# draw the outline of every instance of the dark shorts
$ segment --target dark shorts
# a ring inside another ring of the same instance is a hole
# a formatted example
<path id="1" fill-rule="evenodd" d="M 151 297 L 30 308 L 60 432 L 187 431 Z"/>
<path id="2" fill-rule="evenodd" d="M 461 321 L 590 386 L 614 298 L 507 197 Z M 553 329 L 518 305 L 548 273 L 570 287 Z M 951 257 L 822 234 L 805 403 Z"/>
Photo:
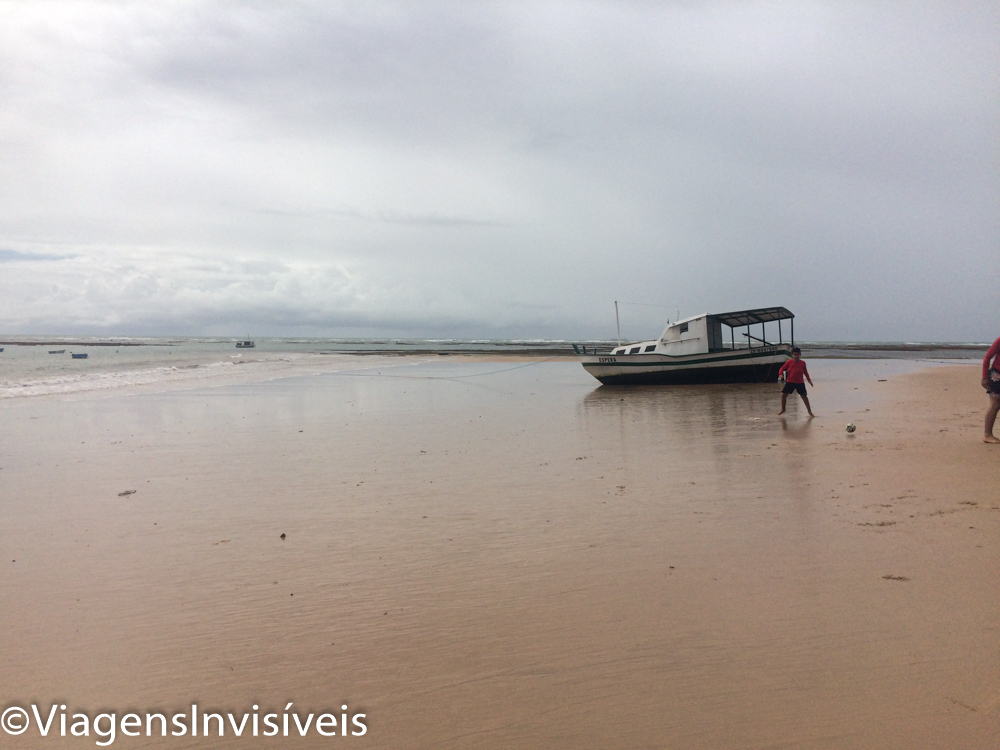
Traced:
<path id="1" fill-rule="evenodd" d="M 1000 372 L 995 369 L 991 368 L 989 372 L 987 387 L 987 393 L 992 396 L 1000 396 Z"/>
<path id="2" fill-rule="evenodd" d="M 789 383 L 791 382 L 785 384 L 782 390 L 782 394 L 790 394 L 797 391 L 802 396 L 807 396 L 807 391 L 804 383 Z"/>

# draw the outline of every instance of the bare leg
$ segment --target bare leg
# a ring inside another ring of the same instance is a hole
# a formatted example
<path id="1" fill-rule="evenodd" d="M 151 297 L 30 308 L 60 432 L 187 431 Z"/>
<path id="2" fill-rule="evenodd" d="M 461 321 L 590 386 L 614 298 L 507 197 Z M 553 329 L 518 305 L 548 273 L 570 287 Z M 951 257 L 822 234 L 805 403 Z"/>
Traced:
<path id="1" fill-rule="evenodd" d="M 810 403 L 808 397 L 803 394 L 801 397 L 807 409 L 807 411 L 810 417 L 816 417 L 811 410 Z"/>
<path id="2" fill-rule="evenodd" d="M 993 434 L 993 429 L 997 416 L 1000 411 L 1000 396 L 990 394 L 990 404 L 985 419 L 984 442 L 991 443 L 1000 443 L 1000 439 L 997 439 Z"/>
<path id="3" fill-rule="evenodd" d="M 787 394 L 782 393 L 781 398 L 781 409 L 778 414 L 780 415 L 785 413 L 786 409 Z M 995 413 L 994 416 L 995 418 Z"/>

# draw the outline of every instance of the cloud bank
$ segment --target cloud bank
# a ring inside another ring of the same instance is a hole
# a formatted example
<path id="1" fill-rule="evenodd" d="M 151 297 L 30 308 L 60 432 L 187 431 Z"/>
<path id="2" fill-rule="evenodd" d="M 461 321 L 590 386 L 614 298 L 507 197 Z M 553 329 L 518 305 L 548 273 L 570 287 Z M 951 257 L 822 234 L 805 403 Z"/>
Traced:
<path id="1" fill-rule="evenodd" d="M 611 337 L 614 299 L 667 305 L 671 316 L 781 303 L 797 313 L 800 336 L 815 339 L 992 340 L 1000 331 L 994 301 L 1000 233 L 997 106 L 1000 12 L 992 3 L 678 2 L 392 3 L 64 2 L 0 3 L 0 327 L 11 333 L 74 332 L 137 334 Z M 667 311 L 630 306 L 624 329 L 637 337 L 656 334 Z"/>

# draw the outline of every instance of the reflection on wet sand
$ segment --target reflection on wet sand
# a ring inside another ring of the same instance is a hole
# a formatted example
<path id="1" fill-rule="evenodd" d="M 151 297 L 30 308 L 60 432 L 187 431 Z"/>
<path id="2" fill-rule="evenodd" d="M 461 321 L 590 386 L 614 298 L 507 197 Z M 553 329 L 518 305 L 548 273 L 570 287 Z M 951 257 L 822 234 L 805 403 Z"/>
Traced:
<path id="1" fill-rule="evenodd" d="M 784 446 L 784 441 L 807 438 L 811 427 L 810 420 L 772 416 L 778 387 L 773 384 L 737 384 L 728 385 L 656 387 L 642 386 L 596 388 L 583 399 L 579 413 L 586 430 L 592 435 L 616 435 L 616 449 L 626 462 L 637 459 L 646 462 L 657 456 L 658 477 L 665 482 L 685 482 L 692 487 L 699 482 L 707 486 L 745 485 L 760 481 L 756 474 L 772 475 L 777 470 L 802 470 L 808 454 L 797 452 L 765 453 Z M 758 463 L 740 461 L 749 457 L 759 458 Z M 781 462 L 777 467 L 773 461 L 781 454 Z M 782 443 L 762 443 L 780 438 Z"/>

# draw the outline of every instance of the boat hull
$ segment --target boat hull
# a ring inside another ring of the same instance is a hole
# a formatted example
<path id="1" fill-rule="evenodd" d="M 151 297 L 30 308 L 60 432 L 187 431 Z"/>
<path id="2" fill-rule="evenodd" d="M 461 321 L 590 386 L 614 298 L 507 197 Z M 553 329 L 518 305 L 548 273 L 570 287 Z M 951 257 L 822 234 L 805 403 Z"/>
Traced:
<path id="1" fill-rule="evenodd" d="M 587 355 L 579 358 L 585 370 L 605 385 L 651 385 L 776 382 L 781 365 L 791 356 L 791 345 L 780 344 L 746 350 L 732 350 L 683 356 L 672 356 L 659 354 L 611 355 Z"/>

